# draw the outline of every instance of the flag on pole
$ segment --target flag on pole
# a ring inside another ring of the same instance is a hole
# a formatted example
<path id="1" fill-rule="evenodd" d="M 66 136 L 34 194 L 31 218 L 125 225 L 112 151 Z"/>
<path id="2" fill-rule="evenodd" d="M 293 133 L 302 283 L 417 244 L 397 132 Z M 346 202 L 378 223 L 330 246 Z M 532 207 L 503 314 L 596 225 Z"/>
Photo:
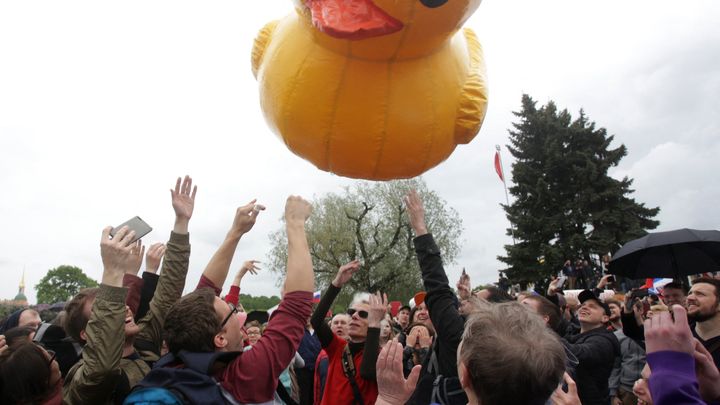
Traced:
<path id="1" fill-rule="evenodd" d="M 499 151 L 496 151 L 495 157 L 494 160 L 494 164 L 495 170 L 499 177 L 501 181 L 505 182 L 501 164 Z"/>

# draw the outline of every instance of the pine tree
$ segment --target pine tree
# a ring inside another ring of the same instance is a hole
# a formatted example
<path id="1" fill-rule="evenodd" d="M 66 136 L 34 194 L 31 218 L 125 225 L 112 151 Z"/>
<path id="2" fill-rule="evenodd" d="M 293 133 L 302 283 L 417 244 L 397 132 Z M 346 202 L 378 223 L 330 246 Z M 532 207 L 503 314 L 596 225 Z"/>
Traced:
<path id="1" fill-rule="evenodd" d="M 604 128 L 597 129 L 581 109 L 578 119 L 573 120 L 567 110 L 559 111 L 553 101 L 539 108 L 530 96 L 523 95 L 521 112 L 513 112 L 519 119 L 510 132 L 509 151 L 516 160 L 512 167 L 513 186 L 509 189 L 515 200 L 510 206 L 504 206 L 508 218 L 514 227 L 515 245 L 505 245 L 507 256 L 498 258 L 510 267 L 504 272 L 512 282 L 522 284 L 542 282 L 559 270 L 566 259 L 582 258 L 589 261 L 609 252 L 615 252 L 623 243 L 641 236 L 658 226 L 659 222 L 652 219 L 659 213 L 659 208 L 649 208 L 630 197 L 632 180 L 625 177 L 621 181 L 608 176 L 608 170 L 618 165 L 627 152 L 625 145 L 610 149 L 614 136 L 609 136 Z"/>

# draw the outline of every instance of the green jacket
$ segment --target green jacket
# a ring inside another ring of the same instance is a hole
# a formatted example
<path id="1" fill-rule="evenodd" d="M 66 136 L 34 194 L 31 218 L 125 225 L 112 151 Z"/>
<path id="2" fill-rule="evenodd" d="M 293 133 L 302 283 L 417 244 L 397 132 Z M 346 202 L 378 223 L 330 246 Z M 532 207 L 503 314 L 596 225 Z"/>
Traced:
<path id="1" fill-rule="evenodd" d="M 138 323 L 140 330 L 134 341 L 135 354 L 123 358 L 122 353 L 125 340 L 124 332 L 127 289 L 102 285 L 92 308 L 92 314 L 86 327 L 87 341 L 82 353 L 82 359 L 67 373 L 63 394 L 63 402 L 69 404 L 107 404 L 120 403 L 133 387 L 150 371 L 150 367 L 160 356 L 164 320 L 171 306 L 181 297 L 189 265 L 190 246 L 188 234 L 177 234 L 172 232 L 163 261 L 160 279 L 147 314 Z"/>

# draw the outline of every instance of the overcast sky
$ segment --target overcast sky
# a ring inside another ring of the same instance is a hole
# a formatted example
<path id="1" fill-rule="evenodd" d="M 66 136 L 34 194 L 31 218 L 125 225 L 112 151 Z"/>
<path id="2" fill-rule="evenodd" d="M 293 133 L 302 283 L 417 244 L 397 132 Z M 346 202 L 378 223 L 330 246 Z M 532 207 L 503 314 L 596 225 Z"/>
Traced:
<path id="1" fill-rule="evenodd" d="M 113 2 L 81 1 L 0 2 L 0 230 L 0 298 L 13 298 L 23 269 L 27 270 L 27 296 L 35 303 L 33 287 L 48 269 L 64 264 L 79 266 L 95 280 L 101 277 L 99 242 L 102 228 L 139 215 L 154 227 L 146 242 L 166 241 L 174 219 L 168 190 L 179 175 L 191 174 L 199 187 L 195 213 L 190 225 L 192 249 L 188 286 L 192 288 L 231 223 L 235 208 L 255 198 L 267 206 L 254 230 L 241 241 L 231 272 L 246 258 L 264 259 L 270 250 L 268 234 L 279 227 L 286 196 L 291 193 L 311 197 L 338 191 L 354 181 L 325 173 L 288 151 L 266 125 L 259 109 L 257 84 L 250 71 L 250 50 L 255 34 L 265 23 L 293 12 L 291 1 L 144 1 Z M 715 229 L 719 228 L 720 163 L 720 1 L 674 1 L 486 0 L 467 24 L 476 31 L 484 47 L 490 86 L 489 113 L 477 138 L 423 177 L 464 220 L 463 248 L 457 263 L 447 267 L 453 281 L 466 266 L 474 284 L 496 281 L 508 225 L 499 203 L 504 202 L 504 190 L 492 167 L 495 144 L 504 144 L 523 92 L 543 103 L 552 100 L 575 115 L 580 108 L 630 150 L 613 175 L 634 177 L 635 198 L 651 206 L 661 206 L 660 231 L 684 227 Z M 266 271 L 245 283 L 244 293 L 275 295 L 276 276 Z M 509 173 L 510 155 L 502 155 Z"/>

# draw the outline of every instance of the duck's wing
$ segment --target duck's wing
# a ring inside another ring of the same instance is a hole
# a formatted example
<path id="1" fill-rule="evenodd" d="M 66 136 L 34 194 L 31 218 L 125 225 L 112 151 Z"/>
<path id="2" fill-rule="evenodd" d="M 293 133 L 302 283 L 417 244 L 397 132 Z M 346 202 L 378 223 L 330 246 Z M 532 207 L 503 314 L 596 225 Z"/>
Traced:
<path id="1" fill-rule="evenodd" d="M 270 43 L 272 35 L 279 21 L 272 21 L 264 26 L 259 32 L 254 41 L 254 42 L 251 54 L 252 74 L 257 78 L 257 73 L 261 64 L 266 47 Z"/>
<path id="2" fill-rule="evenodd" d="M 468 76 L 462 89 L 456 118 L 454 138 L 458 144 L 467 144 L 474 138 L 479 131 L 485 116 L 487 109 L 487 86 L 485 65 L 481 45 L 477 38 L 476 34 L 469 28 L 464 28 L 464 35 L 466 42 L 469 55 L 469 63 Z"/>

